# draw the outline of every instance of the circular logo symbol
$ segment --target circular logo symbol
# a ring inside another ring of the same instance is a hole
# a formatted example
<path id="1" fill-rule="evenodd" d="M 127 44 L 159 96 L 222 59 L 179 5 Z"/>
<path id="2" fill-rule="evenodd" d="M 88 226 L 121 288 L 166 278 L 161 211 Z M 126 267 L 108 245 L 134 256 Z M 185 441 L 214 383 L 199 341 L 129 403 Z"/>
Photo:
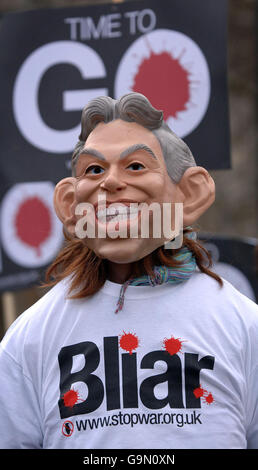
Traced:
<path id="1" fill-rule="evenodd" d="M 14 185 L 6 194 L 2 202 L 1 217 L 1 238 L 4 249 L 9 258 L 17 264 L 27 267 L 35 267 L 42 266 L 50 262 L 57 252 L 60 247 L 63 240 L 62 225 L 56 215 L 53 208 L 53 198 L 54 184 L 50 182 L 32 182 L 30 183 L 22 183 Z"/>
<path id="2" fill-rule="evenodd" d="M 73 433 L 74 429 L 74 425 L 70 420 L 69 422 L 68 420 L 64 422 L 62 426 L 62 434 L 66 437 L 70 437 Z"/>
<path id="3" fill-rule="evenodd" d="M 155 108 L 163 110 L 165 120 L 169 126 L 178 136 L 183 137 L 187 135 L 196 128 L 206 113 L 210 97 L 210 76 L 207 62 L 199 46 L 190 38 L 182 33 L 165 29 L 158 29 L 138 38 L 127 50 L 121 60 L 117 71 L 114 90 L 116 99 L 129 92 L 138 92 L 144 94 L 150 101 Z"/>

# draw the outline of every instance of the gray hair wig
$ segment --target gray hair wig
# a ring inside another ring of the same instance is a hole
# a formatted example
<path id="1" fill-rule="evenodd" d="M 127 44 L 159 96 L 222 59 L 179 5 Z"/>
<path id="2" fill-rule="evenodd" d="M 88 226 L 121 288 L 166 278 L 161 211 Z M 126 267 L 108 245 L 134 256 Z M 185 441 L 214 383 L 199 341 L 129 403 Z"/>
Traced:
<path id="1" fill-rule="evenodd" d="M 178 183 L 183 175 L 185 170 L 190 167 L 196 166 L 196 162 L 187 144 L 173 132 L 163 120 L 163 112 L 154 108 L 146 97 L 142 94 L 133 92 L 122 96 L 118 101 L 106 96 L 102 96 L 92 100 L 83 108 L 81 122 L 81 131 L 78 142 L 75 147 L 72 157 L 72 172 L 75 174 L 76 163 L 89 135 L 100 122 L 108 123 L 114 120 L 119 119 L 129 122 L 135 122 L 152 131 L 160 143 L 169 176 L 174 183 Z"/>

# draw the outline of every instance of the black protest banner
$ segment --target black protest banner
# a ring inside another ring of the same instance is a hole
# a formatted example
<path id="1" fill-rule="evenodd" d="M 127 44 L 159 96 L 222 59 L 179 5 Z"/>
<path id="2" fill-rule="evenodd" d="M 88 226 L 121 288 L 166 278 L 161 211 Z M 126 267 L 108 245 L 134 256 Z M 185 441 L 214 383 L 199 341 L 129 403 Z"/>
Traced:
<path id="1" fill-rule="evenodd" d="M 215 235 L 200 233 L 199 238 L 203 245 L 211 254 L 213 265 L 212 270 L 214 271 L 223 278 L 231 283 L 235 288 L 255 302 L 258 302 L 258 239 L 245 237 L 234 238 L 221 235 Z"/>
<path id="2" fill-rule="evenodd" d="M 211 0 L 190 2 L 186 0 L 162 1 L 144 0 L 118 4 L 105 4 L 94 6 L 39 10 L 8 14 L 2 18 L 0 34 L 0 65 L 2 70 L 0 80 L 1 106 L 1 187 L 0 191 L 1 207 L 0 290 L 10 290 L 35 283 L 40 278 L 41 273 L 54 257 L 63 242 L 62 227 L 54 213 L 52 205 L 53 190 L 57 181 L 70 174 L 70 157 L 79 133 L 81 109 L 91 98 L 101 95 L 108 95 L 117 98 L 130 91 L 137 91 L 146 95 L 155 107 L 163 110 L 167 123 L 190 147 L 198 164 L 209 169 L 230 168 L 226 65 L 227 1 L 215 3 Z"/>

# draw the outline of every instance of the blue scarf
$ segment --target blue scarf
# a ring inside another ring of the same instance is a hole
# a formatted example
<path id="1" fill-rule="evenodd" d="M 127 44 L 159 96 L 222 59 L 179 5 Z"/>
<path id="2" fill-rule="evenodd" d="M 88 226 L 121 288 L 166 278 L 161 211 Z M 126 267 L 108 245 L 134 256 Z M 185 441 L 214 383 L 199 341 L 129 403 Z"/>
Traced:
<path id="1" fill-rule="evenodd" d="M 123 308 L 125 291 L 129 285 L 134 286 L 144 286 L 149 285 L 153 287 L 160 285 L 164 283 L 177 284 L 188 280 L 195 270 L 196 268 L 196 261 L 194 256 L 192 252 L 184 245 L 175 255 L 174 253 L 173 259 L 180 261 L 180 265 L 175 267 L 155 266 L 153 270 L 154 272 L 154 276 L 144 275 L 140 277 L 128 279 L 121 287 L 119 298 L 117 303 L 117 307 L 114 313 L 118 313 Z M 196 232 L 189 232 L 184 235 L 188 238 L 195 240 L 196 238 Z"/>

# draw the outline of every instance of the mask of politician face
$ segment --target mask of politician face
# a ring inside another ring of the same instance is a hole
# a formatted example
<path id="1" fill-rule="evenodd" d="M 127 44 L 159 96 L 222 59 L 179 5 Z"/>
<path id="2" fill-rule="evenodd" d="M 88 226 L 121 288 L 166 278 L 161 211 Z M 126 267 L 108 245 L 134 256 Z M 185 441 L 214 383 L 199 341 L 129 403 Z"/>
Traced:
<path id="1" fill-rule="evenodd" d="M 193 223 L 214 200 L 214 184 L 206 170 L 200 167 L 188 168 L 178 184 L 173 183 L 168 173 L 160 144 L 154 133 L 139 124 L 117 119 L 109 123 L 99 123 L 88 137 L 77 161 L 75 177 L 67 178 L 57 184 L 54 201 L 57 214 L 70 234 L 80 238 L 99 257 L 117 263 L 130 263 L 141 259 L 179 234 L 183 227 Z"/>

